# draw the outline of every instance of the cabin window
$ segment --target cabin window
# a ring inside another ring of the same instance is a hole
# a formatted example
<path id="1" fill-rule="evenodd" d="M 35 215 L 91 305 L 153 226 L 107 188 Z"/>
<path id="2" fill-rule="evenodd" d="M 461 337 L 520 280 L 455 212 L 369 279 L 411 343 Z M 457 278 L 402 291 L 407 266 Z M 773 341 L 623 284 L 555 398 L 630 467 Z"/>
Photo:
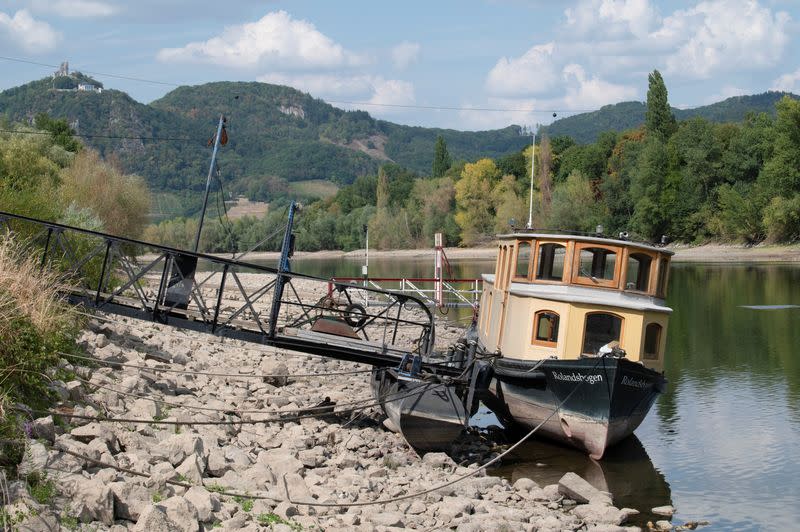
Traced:
<path id="1" fill-rule="evenodd" d="M 564 245 L 553 243 L 540 244 L 538 250 L 537 267 L 536 280 L 562 281 L 563 280 L 566 249 Z"/>
<path id="2" fill-rule="evenodd" d="M 650 360 L 657 360 L 660 343 L 662 327 L 656 323 L 651 323 L 646 326 L 643 358 Z"/>
<path id="3" fill-rule="evenodd" d="M 524 241 L 518 243 L 515 277 L 520 278 L 528 278 L 529 265 L 531 256 L 531 246 L 530 242 Z"/>
<path id="4" fill-rule="evenodd" d="M 628 256 L 626 275 L 626 289 L 644 292 L 648 291 L 650 278 L 651 267 L 653 260 L 650 255 L 643 253 L 633 253 Z"/>
<path id="5" fill-rule="evenodd" d="M 591 313 L 586 316 L 583 347 L 582 353 L 590 355 L 596 355 L 599 349 L 605 345 L 611 342 L 620 340 L 622 325 L 622 318 L 616 315 L 608 313 Z"/>
<path id="6" fill-rule="evenodd" d="M 534 321 L 534 333 L 531 343 L 551 347 L 555 347 L 557 343 L 559 323 L 559 315 L 551 311 L 540 311 L 535 314 Z"/>
<path id="7" fill-rule="evenodd" d="M 573 283 L 596 287 L 617 288 L 619 283 L 621 264 L 619 258 L 620 248 L 585 243 L 575 245 L 571 278 Z"/>

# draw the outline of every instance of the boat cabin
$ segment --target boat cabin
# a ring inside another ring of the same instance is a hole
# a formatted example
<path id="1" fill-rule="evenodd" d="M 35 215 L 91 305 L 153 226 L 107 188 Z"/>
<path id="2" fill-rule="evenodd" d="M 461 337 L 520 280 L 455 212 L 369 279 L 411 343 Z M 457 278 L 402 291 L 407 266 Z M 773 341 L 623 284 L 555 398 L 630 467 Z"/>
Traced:
<path id="1" fill-rule="evenodd" d="M 547 358 L 576 359 L 585 356 L 597 356 L 602 347 L 606 351 L 615 347 L 622 349 L 629 360 L 640 362 L 648 368 L 662 371 L 668 318 L 672 310 L 665 305 L 669 266 L 672 252 L 646 244 L 597 236 L 582 236 L 531 232 L 500 235 L 495 274 L 485 274 L 478 327 L 480 339 L 488 351 L 498 351 L 505 358 L 535 360 Z"/>

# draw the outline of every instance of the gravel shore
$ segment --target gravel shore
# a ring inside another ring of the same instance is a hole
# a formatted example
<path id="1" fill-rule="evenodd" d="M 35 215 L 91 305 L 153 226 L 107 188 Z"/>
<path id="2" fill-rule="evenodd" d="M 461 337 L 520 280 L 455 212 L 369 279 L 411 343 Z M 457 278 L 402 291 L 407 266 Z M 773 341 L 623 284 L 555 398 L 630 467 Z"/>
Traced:
<path id="1" fill-rule="evenodd" d="M 55 530 L 61 527 L 89 530 L 296 530 L 305 529 L 382 531 L 403 528 L 423 530 L 637 530 L 623 525 L 636 510 L 614 508 L 611 495 L 598 491 L 574 474 L 557 485 L 541 486 L 524 477 L 513 484 L 482 472 L 452 485 L 421 496 L 404 498 L 473 472 L 499 451 L 478 435 L 465 436 L 449 453 L 416 454 L 401 436 L 384 428 L 380 408 L 372 407 L 349 413 L 274 423 L 251 423 L 247 420 L 292 416 L 326 398 L 339 404 L 371 400 L 367 372 L 307 379 L 292 376 L 310 373 L 336 373 L 369 369 L 355 364 L 272 349 L 115 317 L 113 323 L 92 319 L 80 339 L 88 357 L 96 357 L 100 364 L 62 364 L 73 379 L 52 383 L 62 400 L 60 417 L 32 415 L 31 439 L 19 471 L 24 477 L 38 471 L 39 485 L 54 488 L 46 500 L 34 501 L 21 481 L 7 484 L 5 514 L 17 517 L 16 526 L 29 530 Z M 94 421 L 76 416 L 145 420 L 145 423 Z M 229 376 L 205 375 L 201 373 L 223 373 Z"/>

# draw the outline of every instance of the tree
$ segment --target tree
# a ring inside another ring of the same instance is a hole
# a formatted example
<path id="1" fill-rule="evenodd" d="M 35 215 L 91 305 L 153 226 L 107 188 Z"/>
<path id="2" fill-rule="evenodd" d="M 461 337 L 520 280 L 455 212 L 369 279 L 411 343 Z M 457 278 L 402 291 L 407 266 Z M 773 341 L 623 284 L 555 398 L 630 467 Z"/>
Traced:
<path id="1" fill-rule="evenodd" d="M 452 165 L 452 160 L 447 148 L 446 143 L 443 137 L 439 135 L 436 140 L 434 158 L 432 168 L 432 178 L 438 178 L 443 177 L 445 173 Z"/>
<path id="2" fill-rule="evenodd" d="M 75 131 L 71 129 L 65 119 L 53 119 L 45 113 L 38 113 L 35 118 L 35 128 L 49 132 L 54 142 L 70 152 L 77 153 L 82 147 L 81 143 L 74 137 Z"/>
<path id="3" fill-rule="evenodd" d="M 549 138 L 545 135 L 540 142 L 539 151 L 539 163 L 537 166 L 537 180 L 542 197 L 542 212 L 546 217 L 549 210 L 552 199 L 552 179 L 551 172 L 553 161 L 553 155 L 551 145 Z"/>
<path id="4" fill-rule="evenodd" d="M 461 178 L 456 184 L 456 203 L 457 211 L 455 217 L 456 222 L 462 230 L 461 236 L 462 244 L 467 245 L 473 244 L 492 229 L 494 222 L 494 208 L 492 204 L 491 193 L 495 183 L 500 176 L 497 168 L 491 159 L 482 159 L 474 163 L 466 164 L 462 173 Z"/>
<path id="5" fill-rule="evenodd" d="M 669 164 L 666 147 L 659 134 L 646 139 L 645 144 L 637 160 L 636 170 L 631 183 L 631 197 L 634 203 L 634 212 L 631 221 L 631 228 L 643 237 L 653 239 L 659 237 L 665 228 L 662 201 L 662 192 L 666 175 L 669 169 Z"/>
<path id="6" fill-rule="evenodd" d="M 662 77 L 658 70 L 654 70 L 648 77 L 649 86 L 647 96 L 647 107 L 645 119 L 646 130 L 650 133 L 660 135 L 663 139 L 667 139 L 674 131 L 676 126 L 675 118 L 671 111 L 668 101 L 668 92 Z"/>

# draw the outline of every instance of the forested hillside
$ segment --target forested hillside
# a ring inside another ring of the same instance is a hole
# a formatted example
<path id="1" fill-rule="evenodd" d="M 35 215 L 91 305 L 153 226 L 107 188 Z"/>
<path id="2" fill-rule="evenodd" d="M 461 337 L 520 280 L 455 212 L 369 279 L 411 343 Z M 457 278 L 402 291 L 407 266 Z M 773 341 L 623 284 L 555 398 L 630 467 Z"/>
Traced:
<path id="1" fill-rule="evenodd" d="M 544 137 L 536 149 L 534 223 L 536 227 L 593 232 L 601 224 L 609 235 L 624 231 L 641 240 L 660 241 L 662 237 L 681 242 L 724 241 L 754 243 L 766 240 L 782 242 L 799 240 L 800 236 L 800 100 L 786 96 L 777 102 L 774 112 L 752 113 L 740 122 L 719 124 L 702 117 L 678 120 L 669 106 L 666 85 L 657 70 L 651 74 L 643 125 L 621 133 L 606 131 L 592 144 L 577 144 L 570 136 Z M 472 163 L 454 163 L 443 137 L 435 145 L 435 164 L 427 175 L 420 175 L 393 164 L 383 165 L 377 173 L 360 177 L 330 198 L 308 205 L 299 218 L 298 249 L 351 249 L 363 246 L 363 229 L 368 225 L 372 244 L 385 249 L 432 245 L 433 233 L 443 231 L 447 245 L 472 245 L 488 241 L 496 233 L 523 226 L 527 222 L 531 148 L 498 158 L 484 158 Z M 266 218 L 211 223 L 209 242 L 214 250 L 246 249 L 280 224 L 285 210 L 274 208 Z M 191 234 L 192 221 L 178 220 L 148 228 L 148 237 L 183 246 L 180 235 Z M 263 245 L 262 249 L 277 249 L 277 241 Z"/>
<path id="2" fill-rule="evenodd" d="M 646 104 L 642 102 L 623 102 L 617 104 L 604 106 L 600 110 L 567 117 L 558 120 L 547 126 L 541 128 L 541 132 L 552 137 L 561 136 L 571 136 L 577 143 L 586 144 L 595 142 L 601 133 L 608 131 L 620 132 L 641 126 L 645 122 Z M 732 97 L 710 105 L 689 109 L 670 108 L 678 121 L 696 117 L 700 117 L 712 122 L 722 123 L 727 122 L 740 122 L 745 119 L 748 113 L 766 113 L 775 116 L 775 104 L 785 96 L 793 98 L 799 97 L 790 93 L 769 91 L 763 94 Z"/>
<path id="3" fill-rule="evenodd" d="M 220 113 L 228 118 L 229 143 L 224 149 L 224 175 L 230 193 L 241 193 L 258 200 L 270 200 L 275 188 L 285 188 L 285 182 L 320 179 L 342 184 L 352 183 L 357 177 L 372 174 L 385 162 L 394 162 L 419 172 L 427 172 L 432 162 L 431 146 L 439 134 L 446 139 L 455 158 L 467 160 L 500 156 L 520 149 L 526 142 L 515 127 L 483 132 L 465 132 L 404 126 L 374 119 L 366 112 L 341 110 L 292 88 L 262 83 L 224 82 L 178 88 L 148 105 L 140 104 L 121 91 L 85 92 L 72 90 L 79 80 L 102 85 L 78 73 L 74 78 L 43 79 L 0 93 L 0 112 L 9 122 L 30 122 L 39 112 L 66 119 L 87 144 L 120 164 L 124 170 L 142 175 L 154 191 L 168 191 L 186 194 L 203 189 L 210 152 L 206 141 L 213 136 Z"/>

